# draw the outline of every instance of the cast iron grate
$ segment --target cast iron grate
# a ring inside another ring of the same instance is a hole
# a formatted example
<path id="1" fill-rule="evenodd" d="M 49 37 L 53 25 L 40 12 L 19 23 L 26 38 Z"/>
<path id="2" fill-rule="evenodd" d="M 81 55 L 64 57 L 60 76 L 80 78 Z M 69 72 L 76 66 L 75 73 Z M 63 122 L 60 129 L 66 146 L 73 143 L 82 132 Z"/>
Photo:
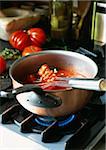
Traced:
<path id="1" fill-rule="evenodd" d="M 83 126 L 87 123 L 87 120 L 82 119 L 80 116 L 81 115 L 76 116 L 72 121 L 63 126 L 58 126 L 58 119 L 56 119 L 48 126 L 43 126 L 36 122 L 35 119 L 36 117 L 37 119 L 38 115 L 33 114 L 28 111 L 21 106 L 22 105 L 18 104 L 19 103 L 13 105 L 4 111 L 1 115 L 1 120 L 2 124 L 14 124 L 18 125 L 20 131 L 24 133 L 36 133 L 41 134 L 41 140 L 46 143 L 51 142 L 55 142 L 60 140 L 63 136 L 77 132 Z M 67 116 L 68 118 L 70 117 L 68 116 Z M 66 121 L 66 116 L 65 119 Z"/>

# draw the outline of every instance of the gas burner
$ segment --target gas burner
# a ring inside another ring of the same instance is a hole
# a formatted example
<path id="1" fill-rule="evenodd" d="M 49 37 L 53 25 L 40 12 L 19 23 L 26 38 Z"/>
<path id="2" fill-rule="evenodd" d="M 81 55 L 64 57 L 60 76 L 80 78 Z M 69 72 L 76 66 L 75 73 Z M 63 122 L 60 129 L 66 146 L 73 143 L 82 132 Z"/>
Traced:
<path id="1" fill-rule="evenodd" d="M 79 121 L 81 121 L 78 117 L 78 116 L 74 114 L 69 114 L 71 115 L 61 117 L 53 118 L 55 117 L 43 116 L 36 116 L 38 115 L 34 116 L 34 117 L 32 121 L 32 131 L 38 133 L 39 133 L 45 132 L 46 129 L 46 133 L 50 128 L 50 130 L 53 129 L 57 131 L 55 132 L 61 132 L 61 134 L 62 136 L 66 134 L 66 135 L 74 132 L 81 126 L 81 122 Z"/>
<path id="2" fill-rule="evenodd" d="M 56 118 L 46 116 L 46 117 L 36 115 L 31 113 L 25 109 L 20 105 L 18 104 L 14 104 L 1 114 L 1 120 L 2 124 L 16 124 L 19 128 L 21 132 L 26 133 L 34 133 L 41 134 L 41 140 L 46 143 L 59 141 L 60 139 L 66 135 L 72 134 L 73 133 L 78 131 L 82 126 L 86 125 L 87 121 L 88 120 L 80 119 L 82 118 L 79 119 L 78 115 L 72 114 L 64 117 L 60 117 Z"/>
<path id="3" fill-rule="evenodd" d="M 79 120 L 79 117 L 75 114 L 70 114 L 70 115 L 63 117 L 65 116 L 61 117 L 57 117 L 57 118 L 46 116 L 33 116 L 36 118 L 33 118 L 32 123 L 33 121 L 32 126 L 32 131 L 36 133 L 40 133 L 42 138 L 41 138 L 44 143 L 49 143 L 58 141 L 63 137 L 66 135 L 68 135 L 78 131 L 78 130 L 82 128 L 82 126 L 86 126 L 87 122 L 87 120 L 81 120 L 81 117 Z"/>
<path id="4" fill-rule="evenodd" d="M 46 126 L 47 127 L 51 125 L 53 125 L 51 124 L 55 121 L 57 121 L 56 126 L 61 127 L 63 127 L 67 125 L 73 121 L 74 121 L 74 120 L 76 117 L 74 114 L 72 115 L 70 115 L 66 117 L 60 117 L 56 118 L 47 116 L 41 117 L 43 116 L 39 116 L 35 118 L 35 122 L 42 126 Z"/>
<path id="5" fill-rule="evenodd" d="M 86 138 L 89 137 L 91 140 L 97 134 L 98 130 L 100 131 L 104 126 L 104 118 L 103 113 L 105 109 L 104 106 L 100 105 L 101 106 L 98 105 L 90 104 L 86 107 L 80 112 L 76 114 L 72 115 L 73 114 L 63 117 L 56 118 L 50 117 L 45 117 L 36 115 L 31 113 L 25 109 L 19 104 L 15 102 L 15 103 L 7 107 L 6 107 L 5 111 L 2 112 L 1 117 L 1 123 L 7 125 L 7 128 L 11 129 L 12 126 L 16 128 L 16 124 L 17 126 L 17 130 L 16 132 L 20 134 L 20 132 L 22 132 L 24 136 L 30 138 L 30 137 L 29 135 L 33 135 L 35 137 L 31 137 L 35 142 L 37 136 L 39 137 L 40 135 L 41 142 L 48 143 L 53 143 L 61 141 L 62 138 L 68 137 L 67 142 L 66 140 L 65 144 L 66 149 L 69 149 L 71 145 L 72 147 L 72 149 L 76 146 L 78 147 L 83 145 L 83 147 L 87 147 L 86 146 L 90 141 Z M 90 136 L 89 133 L 94 133 L 90 138 L 89 135 Z M 77 141 L 77 144 L 79 145 L 76 145 L 76 141 Z M 40 123 L 43 122 L 43 125 Z"/>

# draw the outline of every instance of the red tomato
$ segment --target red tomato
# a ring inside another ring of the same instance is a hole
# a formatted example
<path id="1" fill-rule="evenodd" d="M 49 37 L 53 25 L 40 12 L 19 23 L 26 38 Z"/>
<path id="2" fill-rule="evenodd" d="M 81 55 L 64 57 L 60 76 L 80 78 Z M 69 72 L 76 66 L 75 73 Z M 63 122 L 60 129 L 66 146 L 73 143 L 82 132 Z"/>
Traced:
<path id="1" fill-rule="evenodd" d="M 22 55 L 23 56 L 25 56 L 30 54 L 33 53 L 37 52 L 42 51 L 42 48 L 32 45 L 27 47 L 23 50 Z"/>
<path id="2" fill-rule="evenodd" d="M 6 63 L 5 59 L 1 56 L 0 57 L 0 74 L 2 74 L 6 69 Z"/>
<path id="3" fill-rule="evenodd" d="M 43 29 L 39 28 L 32 28 L 27 31 L 28 35 L 30 35 L 30 38 L 33 44 L 35 44 L 35 45 L 40 47 L 43 43 L 44 45 L 44 43 L 46 40 L 46 35 Z"/>
<path id="4" fill-rule="evenodd" d="M 32 45 L 34 45 L 40 47 L 43 45 L 46 40 L 46 35 L 43 29 L 39 28 L 31 28 L 33 29 L 29 29 L 28 31 L 21 31 L 21 30 L 13 32 L 10 37 L 9 40 L 10 44 L 15 48 L 21 51 L 23 51 L 25 47 Z"/>
<path id="5" fill-rule="evenodd" d="M 30 45 L 31 45 L 31 41 L 29 36 L 28 36 L 27 32 L 23 31 L 16 31 L 12 33 L 9 39 L 10 44 L 15 48 L 21 51 L 23 51 L 24 48 Z"/>

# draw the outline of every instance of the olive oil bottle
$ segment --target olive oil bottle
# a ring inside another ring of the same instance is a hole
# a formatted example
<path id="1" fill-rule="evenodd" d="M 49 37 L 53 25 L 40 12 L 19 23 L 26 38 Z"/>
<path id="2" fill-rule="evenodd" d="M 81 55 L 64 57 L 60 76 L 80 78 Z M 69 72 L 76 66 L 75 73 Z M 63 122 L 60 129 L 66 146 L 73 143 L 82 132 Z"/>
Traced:
<path id="1" fill-rule="evenodd" d="M 52 40 L 56 40 L 54 41 L 60 43 L 64 45 L 66 42 L 67 36 L 69 36 L 68 31 L 69 31 L 71 27 L 72 17 L 72 1 L 66 0 L 61 1 L 59 0 L 52 0 L 50 3 L 50 32 Z"/>

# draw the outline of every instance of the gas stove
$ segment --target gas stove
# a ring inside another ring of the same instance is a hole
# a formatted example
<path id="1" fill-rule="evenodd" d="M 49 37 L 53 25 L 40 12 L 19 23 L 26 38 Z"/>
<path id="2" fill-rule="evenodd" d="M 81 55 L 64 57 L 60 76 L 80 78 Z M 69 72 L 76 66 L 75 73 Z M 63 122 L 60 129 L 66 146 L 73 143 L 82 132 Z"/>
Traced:
<path id="1" fill-rule="evenodd" d="M 15 98 L 7 99 L 9 98 L 1 98 L 0 101 L 0 130 L 1 134 L 0 135 L 0 148 L 14 149 L 17 148 L 24 150 L 24 148 L 30 150 L 35 150 L 33 149 L 42 150 L 54 150 L 87 149 L 92 149 L 105 133 L 105 105 L 103 101 L 104 97 L 105 97 L 105 93 L 98 92 L 94 92 L 94 93 L 89 103 L 80 111 L 75 114 L 71 114 L 67 116 L 63 117 L 59 117 L 55 118 L 46 116 L 46 117 L 39 116 L 35 114 L 33 114 L 22 107 Z M 100 67 L 100 71 L 98 74 L 99 77 L 105 77 L 105 64 L 104 59 L 105 61 L 105 56 L 103 52 L 99 49 L 93 53 L 82 48 L 80 48 L 76 50 L 76 51 L 88 56 L 89 56 L 97 62 L 99 69 Z M 11 87 L 11 81 L 7 73 L 5 76 L 1 78 L 2 80 L 2 84 L 1 89 L 4 90 L 4 89 L 8 91 Z"/>
<path id="2" fill-rule="evenodd" d="M 25 109 L 18 103 L 16 99 L 1 99 L 0 110 L 0 120 L 1 124 L 0 125 L 1 131 L 3 127 L 6 130 L 9 130 L 15 133 L 16 138 L 18 134 L 25 138 L 24 141 L 27 138 L 32 141 L 35 142 L 39 150 L 39 145 L 43 146 L 45 150 L 46 149 L 55 150 L 56 148 L 59 150 L 80 149 L 84 149 L 88 146 L 90 148 L 94 146 L 97 141 L 104 135 L 105 131 L 105 106 L 103 105 L 90 103 L 84 107 L 81 111 L 76 114 L 71 114 L 67 116 L 61 118 L 55 118 L 38 116 L 34 114 L 31 113 Z M 93 141 L 94 139 L 94 141 L 91 146 L 91 142 Z M 94 98 L 92 98 L 92 101 L 94 101 Z M 3 133 L 4 135 L 6 131 Z"/>

